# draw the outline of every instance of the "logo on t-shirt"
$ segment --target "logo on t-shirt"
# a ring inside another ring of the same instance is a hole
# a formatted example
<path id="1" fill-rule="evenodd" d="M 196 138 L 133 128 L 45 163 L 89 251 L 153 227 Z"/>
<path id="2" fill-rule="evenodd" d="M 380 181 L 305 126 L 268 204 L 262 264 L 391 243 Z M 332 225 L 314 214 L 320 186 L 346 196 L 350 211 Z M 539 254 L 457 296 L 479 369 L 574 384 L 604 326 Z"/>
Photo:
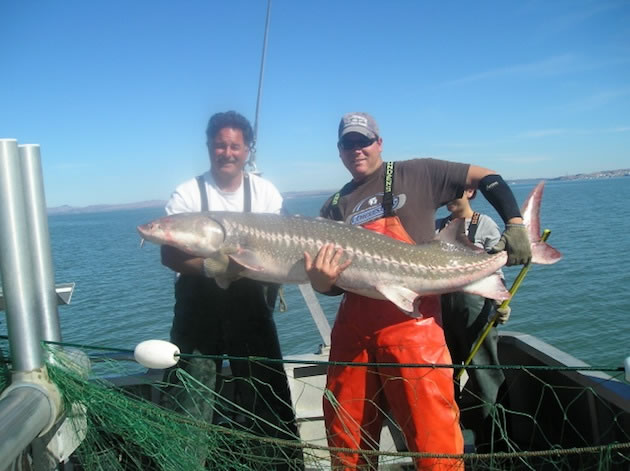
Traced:
<path id="1" fill-rule="evenodd" d="M 354 207 L 351 214 L 346 219 L 347 222 L 353 225 L 361 225 L 384 217 L 385 211 L 382 203 L 383 193 L 379 193 L 362 200 Z M 403 207 L 406 201 L 406 195 L 401 194 L 393 197 L 392 206 L 393 210 L 399 209 Z"/>

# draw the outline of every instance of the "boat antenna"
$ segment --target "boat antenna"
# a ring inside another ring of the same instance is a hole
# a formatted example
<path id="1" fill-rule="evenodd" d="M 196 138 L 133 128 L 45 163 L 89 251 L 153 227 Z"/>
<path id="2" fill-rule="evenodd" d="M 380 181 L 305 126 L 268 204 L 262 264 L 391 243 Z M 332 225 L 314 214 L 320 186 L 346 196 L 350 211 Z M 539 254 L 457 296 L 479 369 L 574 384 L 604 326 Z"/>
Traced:
<path id="1" fill-rule="evenodd" d="M 247 163 L 250 169 L 250 173 L 257 174 L 262 173 L 257 169 L 256 162 L 256 150 L 258 131 L 259 115 L 263 84 L 265 62 L 268 39 L 268 34 L 270 19 L 271 6 L 272 0 L 268 0 L 263 43 L 258 87 L 256 107 L 252 143 L 250 150 L 249 159 Z"/>

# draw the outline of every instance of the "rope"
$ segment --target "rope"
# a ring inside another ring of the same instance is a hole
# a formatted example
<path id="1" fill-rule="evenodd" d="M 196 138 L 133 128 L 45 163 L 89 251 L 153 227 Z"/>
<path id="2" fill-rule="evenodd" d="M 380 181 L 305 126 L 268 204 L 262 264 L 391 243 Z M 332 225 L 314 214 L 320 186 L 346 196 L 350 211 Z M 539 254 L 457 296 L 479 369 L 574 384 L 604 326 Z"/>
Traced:
<path id="1" fill-rule="evenodd" d="M 340 366 L 371 367 L 425 368 L 444 368 L 453 369 L 462 365 L 448 364 L 390 363 L 350 362 L 315 360 L 307 360 L 277 359 L 254 356 L 207 355 L 197 354 L 180 354 L 175 356 L 191 359 L 195 358 L 202 359 L 248 361 L 262 363 L 302 364 L 311 365 Z M 557 366 L 535 365 L 467 365 L 468 369 L 495 369 L 518 370 L 565 371 L 591 371 L 614 372 L 624 372 L 624 367 L 598 366 Z M 79 348 L 87 350 L 99 350 L 133 354 L 135 350 L 104 346 L 51 341 L 43 341 L 41 343 L 60 346 Z M 0 335 L 0 339 L 8 339 L 8 336 Z"/>

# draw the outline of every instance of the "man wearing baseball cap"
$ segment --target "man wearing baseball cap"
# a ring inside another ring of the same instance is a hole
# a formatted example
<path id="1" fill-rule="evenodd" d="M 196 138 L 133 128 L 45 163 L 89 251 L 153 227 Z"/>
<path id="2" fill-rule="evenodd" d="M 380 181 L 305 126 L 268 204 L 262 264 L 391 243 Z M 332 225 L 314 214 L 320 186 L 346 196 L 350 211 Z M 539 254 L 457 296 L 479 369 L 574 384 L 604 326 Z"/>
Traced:
<path id="1" fill-rule="evenodd" d="M 425 296 L 419 300 L 420 318 L 410 318 L 389 301 L 373 299 L 351 293 L 343 293 L 331 340 L 330 360 L 342 364 L 328 367 L 327 392 L 323 404 L 329 446 L 340 450 L 332 452 L 332 469 L 377 468 L 377 458 L 350 451 L 360 449 L 377 449 L 383 420 L 383 412 L 389 410 L 403 431 L 410 451 L 454 455 L 463 453 L 463 442 L 459 422 L 459 411 L 453 395 L 452 369 L 399 367 L 395 364 L 452 364 L 442 330 L 439 296 Z M 427 242 L 434 237 L 435 210 L 446 203 L 462 196 L 464 190 L 478 188 L 506 223 L 506 229 L 493 251 L 508 250 L 508 265 L 527 263 L 531 258 L 529 241 L 517 203 L 509 187 L 496 172 L 478 166 L 433 159 L 418 159 L 396 162 L 384 162 L 382 158 L 383 142 L 376 120 L 365 112 L 354 112 L 343 115 L 338 127 L 338 146 L 340 158 L 352 176 L 351 180 L 325 203 L 321 210 L 321 216 L 360 226 L 411 244 Z M 335 286 L 338 276 L 352 261 L 343 261 L 343 250 L 328 244 L 323 246 L 315 258 L 305 255 L 305 264 L 312 286 L 320 293 L 335 295 L 344 292 Z M 418 469 L 463 469 L 463 462 L 456 458 L 423 458 L 415 459 Z M 355 367 L 347 366 L 348 362 L 384 364 L 388 366 Z"/>

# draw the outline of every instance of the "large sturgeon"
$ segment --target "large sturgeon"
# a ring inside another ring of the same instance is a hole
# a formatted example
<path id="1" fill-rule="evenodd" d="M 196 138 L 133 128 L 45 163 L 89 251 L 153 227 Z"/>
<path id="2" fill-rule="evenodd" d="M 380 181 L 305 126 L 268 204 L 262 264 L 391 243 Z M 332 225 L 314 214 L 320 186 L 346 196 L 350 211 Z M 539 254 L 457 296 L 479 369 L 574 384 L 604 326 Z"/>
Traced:
<path id="1" fill-rule="evenodd" d="M 342 289 L 372 298 L 389 300 L 408 313 L 414 313 L 414 303 L 419 296 L 457 291 L 463 291 L 498 300 L 509 299 L 509 293 L 496 273 L 507 261 L 506 251 L 491 255 L 469 243 L 463 235 L 463 220 L 452 223 L 432 241 L 416 245 L 404 243 L 362 228 L 325 219 L 271 214 L 222 212 L 178 213 L 137 227 L 143 238 L 156 244 L 173 246 L 191 255 L 211 259 L 216 281 L 221 287 L 227 287 L 232 280 L 242 277 L 268 282 L 301 284 L 309 281 L 304 266 L 304 251 L 314 257 L 324 244 L 331 243 L 343 249 L 344 255 L 353 261 L 341 274 L 336 284 Z M 551 264 L 562 258 L 560 253 L 540 239 L 539 211 L 543 190 L 543 182 L 536 186 L 523 205 L 522 212 L 532 246 L 533 263 Z"/>

